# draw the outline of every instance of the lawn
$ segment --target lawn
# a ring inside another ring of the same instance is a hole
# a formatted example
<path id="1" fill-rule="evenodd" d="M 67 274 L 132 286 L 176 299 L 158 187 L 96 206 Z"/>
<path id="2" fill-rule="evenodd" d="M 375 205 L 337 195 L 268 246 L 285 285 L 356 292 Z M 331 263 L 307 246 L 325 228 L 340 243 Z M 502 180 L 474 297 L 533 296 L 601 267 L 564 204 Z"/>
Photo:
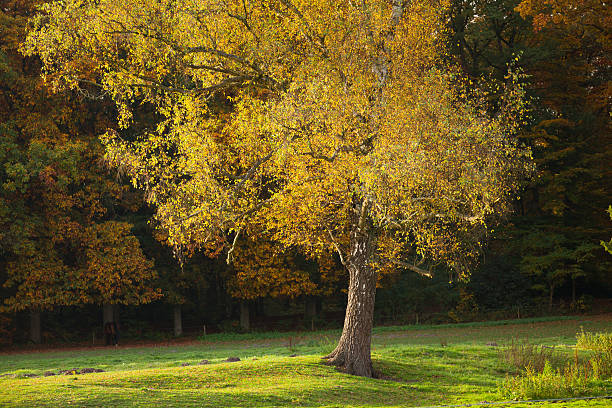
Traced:
<path id="1" fill-rule="evenodd" d="M 321 356 L 332 349 L 340 331 L 297 333 L 260 333 L 241 335 L 212 335 L 192 344 L 66 350 L 49 352 L 1 354 L 0 360 L 0 406 L 108 407 L 121 406 L 199 407 L 204 406 L 309 406 L 313 407 L 372 406 L 425 406 L 474 403 L 503 400 L 497 390 L 505 378 L 519 372 L 500 357 L 500 349 L 511 342 L 522 341 L 553 346 L 558 354 L 572 356 L 577 333 L 581 330 L 596 332 L 612 332 L 612 315 L 430 326 L 382 327 L 374 329 L 373 353 L 374 367 L 382 376 L 377 379 L 366 379 L 343 374 L 321 362 Z M 556 403 L 557 407 L 612 407 L 612 399 Z M 45 372 L 74 369 L 97 368 L 106 372 L 72 375 L 43 376 Z M 589 391 L 589 395 L 612 395 L 612 382 L 607 379 Z M 238 357 L 241 361 L 227 362 L 228 357 Z M 511 407 L 534 405 L 516 404 Z"/>

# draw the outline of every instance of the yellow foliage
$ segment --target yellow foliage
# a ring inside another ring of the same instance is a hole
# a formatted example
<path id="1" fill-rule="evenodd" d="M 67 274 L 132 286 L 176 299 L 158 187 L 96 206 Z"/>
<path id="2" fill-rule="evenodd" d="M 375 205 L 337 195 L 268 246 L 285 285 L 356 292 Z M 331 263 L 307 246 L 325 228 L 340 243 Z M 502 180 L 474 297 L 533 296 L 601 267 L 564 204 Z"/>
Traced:
<path id="1" fill-rule="evenodd" d="M 131 175 L 134 184 L 147 190 L 147 198 L 157 209 L 156 218 L 174 246 L 197 246 L 233 232 L 254 228 L 287 248 L 299 248 L 313 259 L 336 251 L 346 263 L 352 262 L 351 235 L 364 230 L 377 237 L 377 250 L 370 262 L 383 268 L 407 250 L 461 270 L 475 251 L 480 235 L 470 232 L 483 229 L 489 216 L 504 212 L 521 176 L 526 173 L 529 153 L 518 147 L 513 138 L 523 109 L 521 89 L 510 86 L 503 98 L 501 111 L 493 118 L 486 114 L 485 95 L 467 91 L 458 72 L 444 63 L 446 0 L 385 1 L 293 0 L 212 1 L 192 0 L 63 0 L 45 5 L 45 15 L 36 17 L 23 50 L 40 55 L 50 82 L 57 87 L 76 88 L 93 79 L 114 98 L 119 108 L 120 129 L 106 133 L 107 159 Z M 264 240 L 259 247 L 235 251 L 257 251 L 237 267 L 239 279 L 274 295 L 312 291 L 310 283 L 298 273 L 293 278 L 296 289 L 280 289 L 269 283 L 276 277 L 289 279 L 276 250 L 264 261 L 258 253 L 268 248 Z M 156 128 L 136 138 L 128 136 L 134 109 L 146 103 L 155 105 L 161 118 Z M 254 295 L 240 290 L 236 284 L 237 296 L 248 298 Z M 263 269 L 271 275 L 263 279 Z"/>

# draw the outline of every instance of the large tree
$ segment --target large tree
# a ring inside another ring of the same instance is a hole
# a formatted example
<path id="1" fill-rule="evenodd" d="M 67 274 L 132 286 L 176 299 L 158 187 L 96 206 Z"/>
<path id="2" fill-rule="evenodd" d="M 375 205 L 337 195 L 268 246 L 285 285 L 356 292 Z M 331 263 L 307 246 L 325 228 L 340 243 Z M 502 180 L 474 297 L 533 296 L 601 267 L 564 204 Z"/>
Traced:
<path id="1" fill-rule="evenodd" d="M 40 312 L 61 306 L 112 303 L 137 304 L 148 302 L 160 296 L 151 284 L 156 275 L 151 264 L 142 253 L 139 242 L 131 231 L 131 224 L 124 222 L 125 216 L 141 206 L 141 200 L 135 191 L 113 179 L 101 163 L 104 150 L 96 135 L 108 126 L 112 104 L 94 106 L 79 95 L 51 95 L 40 78 L 40 61 L 36 58 L 27 58 L 18 52 L 19 44 L 24 40 L 28 16 L 32 16 L 40 0 L 6 1 L 0 10 L 0 280 L 5 289 L 0 310 L 12 312 L 29 310 L 32 316 L 31 339 L 40 342 Z"/>
<path id="2" fill-rule="evenodd" d="M 263 230 L 277 242 L 315 256 L 333 251 L 349 271 L 348 301 L 342 337 L 327 361 L 355 375 L 373 376 L 370 347 L 374 301 L 378 271 L 396 264 L 427 276 L 422 259 L 447 263 L 462 275 L 484 233 L 487 218 L 506 210 L 528 155 L 512 141 L 521 105 L 520 90 L 509 85 L 507 92 L 497 94 L 495 106 L 485 106 L 486 97 L 461 81 L 457 71 L 444 66 L 446 2 L 434 0 L 368 0 L 360 2 L 300 0 L 207 1 L 195 0 L 64 0 L 48 4 L 33 24 L 25 49 L 42 57 L 46 78 L 55 86 L 107 93 L 119 106 L 120 127 L 104 136 L 108 159 L 130 174 L 135 184 L 147 190 L 147 199 L 157 207 L 156 219 L 177 248 L 188 250 L 228 236 L 229 259 L 242 234 L 252 236 Z M 158 123 L 142 132 L 132 132 L 134 113 L 143 106 L 156 106 Z"/>

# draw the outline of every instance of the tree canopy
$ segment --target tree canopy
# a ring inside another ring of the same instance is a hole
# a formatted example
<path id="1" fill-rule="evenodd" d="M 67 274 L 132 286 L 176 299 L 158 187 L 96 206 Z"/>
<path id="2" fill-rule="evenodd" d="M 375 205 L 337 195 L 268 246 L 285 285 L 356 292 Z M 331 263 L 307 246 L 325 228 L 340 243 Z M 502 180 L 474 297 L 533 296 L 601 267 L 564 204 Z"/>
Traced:
<path id="1" fill-rule="evenodd" d="M 451 17 L 453 29 L 453 55 L 472 78 L 485 74 L 501 79 L 507 73 L 506 64 L 520 54 L 518 65 L 527 76 L 526 91 L 532 100 L 531 121 L 519 137 L 532 148 L 537 173 L 517 204 L 517 211 L 499 237 L 506 241 L 503 251 L 517 260 L 514 267 L 530 278 L 534 292 L 547 295 L 551 309 L 555 291 L 572 282 L 572 304 L 576 304 L 576 282 L 584 284 L 609 281 L 610 265 L 602 255 L 602 249 L 597 243 L 608 235 L 609 227 L 603 211 L 609 204 L 610 190 L 607 180 L 612 157 L 609 110 L 610 100 L 610 13 L 604 1 L 556 1 L 542 0 L 466 1 L 458 0 L 453 2 Z"/>
<path id="2" fill-rule="evenodd" d="M 81 98 L 50 94 L 40 77 L 40 62 L 33 58 L 26 58 L 18 52 L 19 43 L 24 40 L 27 16 L 35 10 L 36 1 L 12 2 L 0 11 L 0 160 L 0 261 L 3 285 L 9 294 L 3 301 L 2 310 L 48 310 L 57 306 L 110 303 L 140 304 L 158 297 L 157 290 L 151 286 L 155 275 L 151 262 L 144 257 L 138 241 L 131 232 L 131 225 L 119 219 L 118 213 L 141 206 L 139 200 L 127 186 L 112 179 L 99 161 L 104 151 L 96 135 L 110 124 L 103 107 L 94 108 Z"/>
<path id="3" fill-rule="evenodd" d="M 42 58 L 45 76 L 55 87 L 108 95 L 118 104 L 120 126 L 104 136 L 108 160 L 130 175 L 156 209 L 156 219 L 174 246 L 189 250 L 213 242 L 227 245 L 229 260 L 242 234 L 254 235 L 262 231 L 284 247 L 297 247 L 313 258 L 334 251 L 350 273 L 349 298 L 343 336 L 329 360 L 354 374 L 372 376 L 369 351 L 374 294 L 379 269 L 400 266 L 428 276 L 422 262 L 445 262 L 461 275 L 477 252 L 488 218 L 505 212 L 522 179 L 529 171 L 529 150 L 518 145 L 514 136 L 520 125 L 525 101 L 513 73 L 504 77 L 505 84 L 482 91 L 445 62 L 447 3 L 438 0 L 345 2 L 304 0 L 226 1 L 166 0 L 144 2 L 129 0 L 64 0 L 48 3 L 35 21 L 23 49 Z M 134 119 L 145 106 L 154 106 L 157 121 L 153 126 L 135 131 Z"/>

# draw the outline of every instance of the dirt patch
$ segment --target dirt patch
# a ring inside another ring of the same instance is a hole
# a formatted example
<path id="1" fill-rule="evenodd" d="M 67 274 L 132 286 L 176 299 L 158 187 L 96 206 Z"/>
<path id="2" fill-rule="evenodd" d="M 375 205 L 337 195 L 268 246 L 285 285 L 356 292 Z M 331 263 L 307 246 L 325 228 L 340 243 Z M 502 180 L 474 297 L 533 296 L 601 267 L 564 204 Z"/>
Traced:
<path id="1" fill-rule="evenodd" d="M 81 369 L 77 368 L 72 368 L 74 369 L 64 370 L 60 370 L 58 371 L 58 375 L 70 375 L 85 374 L 92 373 L 105 372 L 104 370 L 95 368 L 85 368 Z"/>
<path id="2" fill-rule="evenodd" d="M 21 377 L 28 378 L 35 378 L 39 377 L 39 375 L 32 373 L 27 373 L 20 375 Z"/>

